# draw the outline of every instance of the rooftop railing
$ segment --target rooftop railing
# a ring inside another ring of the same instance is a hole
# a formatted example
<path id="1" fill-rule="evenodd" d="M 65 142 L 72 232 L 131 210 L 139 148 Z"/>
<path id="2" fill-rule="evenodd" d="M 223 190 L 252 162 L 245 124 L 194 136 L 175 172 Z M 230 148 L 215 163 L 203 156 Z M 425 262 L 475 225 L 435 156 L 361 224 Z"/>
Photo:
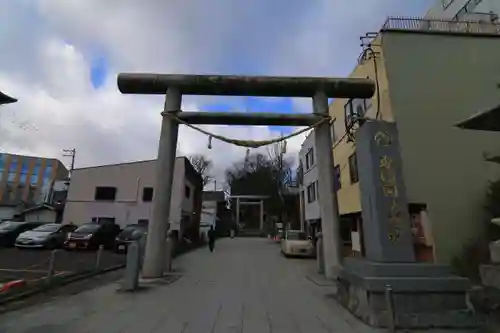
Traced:
<path id="1" fill-rule="evenodd" d="M 432 32 L 455 33 L 485 34 L 486 35 L 500 35 L 500 24 L 486 21 L 461 21 L 437 19 L 411 18 L 390 17 L 386 21 L 381 30 L 402 30 L 413 31 Z"/>

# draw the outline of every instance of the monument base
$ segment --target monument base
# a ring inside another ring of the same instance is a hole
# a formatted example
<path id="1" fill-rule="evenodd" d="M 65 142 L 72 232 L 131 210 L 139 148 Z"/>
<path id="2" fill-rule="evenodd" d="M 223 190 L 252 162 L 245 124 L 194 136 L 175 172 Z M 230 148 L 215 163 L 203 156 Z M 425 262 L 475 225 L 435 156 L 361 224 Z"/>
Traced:
<path id="1" fill-rule="evenodd" d="M 393 289 L 391 293 L 396 327 L 401 328 L 471 328 L 480 326 L 483 322 L 478 314 L 468 306 L 467 291 L 470 287 L 469 279 L 454 276 L 446 266 L 423 263 L 380 263 L 368 261 L 364 259 L 346 258 L 343 271 L 339 275 L 337 298 L 340 303 L 357 317 L 370 326 L 379 327 L 390 327 L 391 317 L 385 292 L 388 285 Z"/>

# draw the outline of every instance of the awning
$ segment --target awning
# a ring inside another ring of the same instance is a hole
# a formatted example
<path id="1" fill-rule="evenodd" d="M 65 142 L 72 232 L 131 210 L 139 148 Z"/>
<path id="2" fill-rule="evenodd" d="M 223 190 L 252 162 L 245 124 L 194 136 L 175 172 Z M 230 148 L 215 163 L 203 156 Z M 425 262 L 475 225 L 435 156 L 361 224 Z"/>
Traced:
<path id="1" fill-rule="evenodd" d="M 455 125 L 456 126 L 463 129 L 477 130 L 488 131 L 500 131 L 500 104 L 492 109 L 478 113 L 474 115 L 467 119 L 460 122 Z"/>
<path id="2" fill-rule="evenodd" d="M 16 99 L 5 94 L 0 91 L 0 105 L 3 104 L 7 104 L 17 102 L 17 99 Z"/>

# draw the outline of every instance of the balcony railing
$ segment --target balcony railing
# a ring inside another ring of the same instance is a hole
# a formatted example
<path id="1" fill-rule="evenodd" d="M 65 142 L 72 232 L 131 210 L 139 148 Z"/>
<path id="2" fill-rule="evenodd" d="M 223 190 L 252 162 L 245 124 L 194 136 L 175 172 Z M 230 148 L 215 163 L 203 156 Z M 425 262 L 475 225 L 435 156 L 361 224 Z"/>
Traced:
<path id="1" fill-rule="evenodd" d="M 382 28 L 382 30 L 397 30 L 420 31 L 434 32 L 457 33 L 466 33 L 492 35 L 500 35 L 500 24 L 481 21 L 460 21 L 436 19 L 412 18 L 393 18 L 388 18 Z"/>

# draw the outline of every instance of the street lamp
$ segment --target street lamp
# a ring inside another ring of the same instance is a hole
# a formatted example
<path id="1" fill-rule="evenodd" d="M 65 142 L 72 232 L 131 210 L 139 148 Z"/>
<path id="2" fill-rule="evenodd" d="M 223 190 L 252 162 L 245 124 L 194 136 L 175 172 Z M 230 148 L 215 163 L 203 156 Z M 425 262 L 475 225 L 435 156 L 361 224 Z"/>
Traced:
<path id="1" fill-rule="evenodd" d="M 13 103 L 17 102 L 17 99 L 14 98 L 5 94 L 0 91 L 0 105 L 5 104 Z"/>

